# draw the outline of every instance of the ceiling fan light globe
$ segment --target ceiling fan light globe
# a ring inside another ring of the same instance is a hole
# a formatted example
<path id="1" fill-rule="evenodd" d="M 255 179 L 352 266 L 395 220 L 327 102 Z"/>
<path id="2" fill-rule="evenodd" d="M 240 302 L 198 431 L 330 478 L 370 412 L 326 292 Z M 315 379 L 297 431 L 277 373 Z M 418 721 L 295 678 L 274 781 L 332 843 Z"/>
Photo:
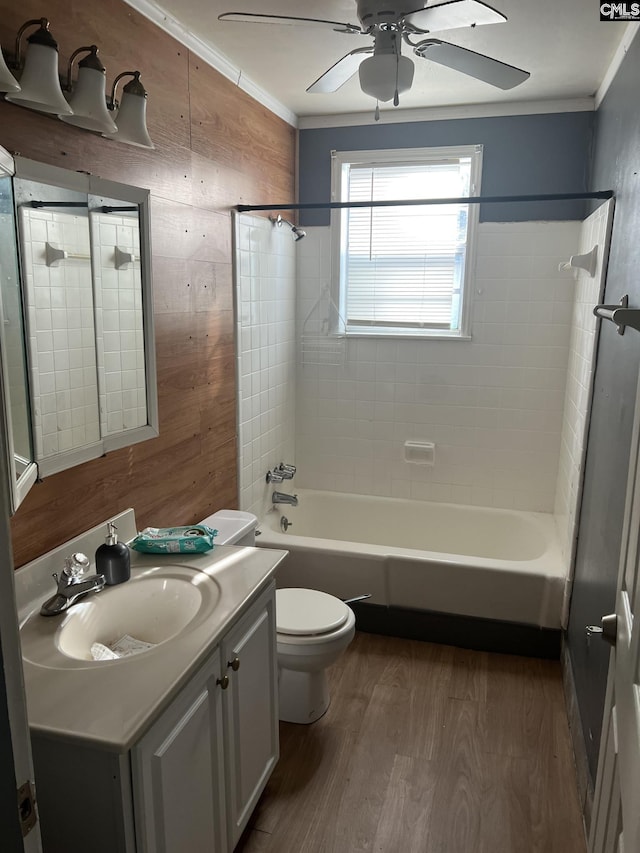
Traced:
<path id="1" fill-rule="evenodd" d="M 359 71 L 360 86 L 363 92 L 383 103 L 392 100 L 396 93 L 400 94 L 410 89 L 413 81 L 414 69 L 414 63 L 407 57 L 391 54 L 377 54 L 366 59 L 360 64 Z"/>

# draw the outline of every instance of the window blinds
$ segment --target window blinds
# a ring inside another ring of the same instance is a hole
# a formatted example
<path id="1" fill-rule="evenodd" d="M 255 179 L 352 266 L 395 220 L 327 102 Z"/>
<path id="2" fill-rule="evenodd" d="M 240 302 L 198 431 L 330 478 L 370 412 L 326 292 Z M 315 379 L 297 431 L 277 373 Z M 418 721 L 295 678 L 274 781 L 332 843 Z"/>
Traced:
<path id="1" fill-rule="evenodd" d="M 461 288 L 464 276 L 468 205 L 453 204 L 347 209 L 344 233 L 346 244 L 343 248 L 343 282 L 345 286 L 345 307 L 347 331 L 362 327 L 458 329 L 460 321 Z M 470 156 L 429 162 L 385 164 L 348 164 L 346 201 L 396 200 L 469 196 Z"/>

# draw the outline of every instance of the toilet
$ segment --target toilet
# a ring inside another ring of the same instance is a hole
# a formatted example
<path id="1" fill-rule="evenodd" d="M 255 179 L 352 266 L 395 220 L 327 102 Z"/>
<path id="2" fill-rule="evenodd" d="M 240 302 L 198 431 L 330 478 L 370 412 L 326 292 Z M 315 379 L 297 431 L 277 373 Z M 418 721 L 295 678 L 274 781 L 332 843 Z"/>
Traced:
<path id="1" fill-rule="evenodd" d="M 326 669 L 338 659 L 353 639 L 355 632 L 355 616 L 350 607 L 336 597 L 320 591 L 302 588 L 276 589 L 276 616 L 280 719 L 284 721 L 303 724 L 313 723 L 325 713 L 330 703 Z M 233 510 L 220 510 L 200 522 L 219 531 L 214 543 L 222 545 L 254 545 L 257 517 L 251 513 Z"/>
<path id="2" fill-rule="evenodd" d="M 279 675 L 280 719 L 288 722 L 308 724 L 320 718 L 328 709 L 330 701 L 326 671 L 327 667 L 337 661 L 353 639 L 355 632 L 355 616 L 352 610 L 338 598 L 320 591 L 302 588 L 276 589 L 277 654 Z"/>

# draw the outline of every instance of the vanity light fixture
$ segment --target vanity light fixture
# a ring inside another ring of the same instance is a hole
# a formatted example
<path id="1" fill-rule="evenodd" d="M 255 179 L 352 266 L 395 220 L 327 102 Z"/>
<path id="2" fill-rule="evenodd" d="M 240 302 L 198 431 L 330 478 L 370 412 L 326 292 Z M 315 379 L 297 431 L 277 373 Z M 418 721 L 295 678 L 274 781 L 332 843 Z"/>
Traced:
<path id="1" fill-rule="evenodd" d="M 104 66 L 98 57 L 98 46 L 92 45 L 79 48 L 72 53 L 69 60 L 66 86 L 69 104 L 73 111 L 72 115 L 60 115 L 61 121 L 92 131 L 104 133 L 115 133 L 117 128 L 107 108 L 105 85 L 106 72 Z M 87 53 L 85 57 L 78 62 L 78 75 L 74 86 L 72 82 L 72 68 L 75 58 L 82 53 Z"/>
<path id="2" fill-rule="evenodd" d="M 70 115 L 74 112 L 63 96 L 58 75 L 58 45 L 49 30 L 49 22 L 47 18 L 28 20 L 19 30 L 16 39 L 15 68 L 21 71 L 19 79 L 20 91 L 9 92 L 6 96 L 6 100 L 37 111 L 57 115 Z M 39 26 L 27 39 L 28 45 L 23 63 L 21 53 L 21 43 L 24 32 L 31 26 Z"/>
<path id="3" fill-rule="evenodd" d="M 102 133 L 104 137 L 135 146 L 153 149 L 155 147 L 147 131 L 146 119 L 147 94 L 140 80 L 140 71 L 126 71 L 116 76 L 113 84 L 111 96 L 108 104 L 109 110 L 117 110 L 115 120 L 117 127 L 116 131 L 112 133 Z M 116 99 L 116 91 L 118 83 L 122 78 L 130 76 L 134 78 L 122 88 L 122 97 L 119 103 Z"/>
<path id="4" fill-rule="evenodd" d="M 20 85 L 11 72 L 5 60 L 1 48 L 0 50 L 0 92 L 16 92 L 20 91 Z"/>

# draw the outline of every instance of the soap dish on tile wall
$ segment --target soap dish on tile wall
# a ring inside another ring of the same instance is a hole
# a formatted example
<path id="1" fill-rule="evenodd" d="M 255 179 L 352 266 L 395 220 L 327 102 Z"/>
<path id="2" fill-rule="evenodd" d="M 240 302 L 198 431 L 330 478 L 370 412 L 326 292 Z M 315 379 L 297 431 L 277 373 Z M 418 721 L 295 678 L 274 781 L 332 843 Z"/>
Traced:
<path id="1" fill-rule="evenodd" d="M 405 441 L 404 446 L 404 460 L 409 463 L 431 466 L 435 466 L 435 446 L 434 442 Z"/>

